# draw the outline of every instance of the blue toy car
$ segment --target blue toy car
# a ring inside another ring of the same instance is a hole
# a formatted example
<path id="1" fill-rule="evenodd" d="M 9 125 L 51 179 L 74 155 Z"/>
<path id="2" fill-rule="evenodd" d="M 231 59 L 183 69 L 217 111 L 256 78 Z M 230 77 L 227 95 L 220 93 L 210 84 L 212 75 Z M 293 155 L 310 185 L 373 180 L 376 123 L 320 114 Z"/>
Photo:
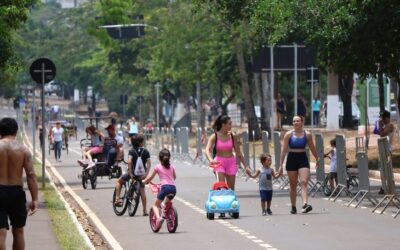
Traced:
<path id="1" fill-rule="evenodd" d="M 236 193 L 232 190 L 227 187 L 226 184 L 227 183 L 219 182 L 214 184 L 213 189 L 209 191 L 208 199 L 205 205 L 206 215 L 208 219 L 213 220 L 216 213 L 228 213 L 234 218 L 239 218 L 240 205 L 236 197 Z"/>

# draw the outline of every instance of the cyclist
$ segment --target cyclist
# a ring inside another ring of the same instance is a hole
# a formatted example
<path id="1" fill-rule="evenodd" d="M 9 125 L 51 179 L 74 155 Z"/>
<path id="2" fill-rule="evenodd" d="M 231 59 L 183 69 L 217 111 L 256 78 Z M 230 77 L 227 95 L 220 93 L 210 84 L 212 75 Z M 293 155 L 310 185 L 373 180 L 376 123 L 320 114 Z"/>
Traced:
<path id="1" fill-rule="evenodd" d="M 156 165 L 151 175 L 146 178 L 143 182 L 147 184 L 154 178 L 157 173 L 161 184 L 161 188 L 157 196 L 157 198 L 153 206 L 153 210 L 155 215 L 157 218 L 156 228 L 160 228 L 162 224 L 164 219 L 160 215 L 160 207 L 163 201 L 169 202 L 173 199 L 176 194 L 176 188 L 175 183 L 176 175 L 175 168 L 171 165 L 170 160 L 171 156 L 169 150 L 164 148 L 159 153 L 159 158 L 160 164 Z"/>
<path id="2" fill-rule="evenodd" d="M 142 180 L 146 178 L 149 172 L 151 165 L 150 154 L 148 150 L 144 146 L 144 136 L 140 134 L 131 138 L 132 149 L 129 151 L 128 160 L 128 172 L 124 174 L 117 180 L 115 190 L 116 197 L 115 200 L 115 206 L 122 206 L 123 201 L 120 197 L 121 190 L 122 184 L 123 186 L 127 180 L 128 182 L 130 178 L 140 182 L 140 194 L 142 202 L 143 210 L 143 215 L 146 216 L 148 215 L 147 210 L 147 201 L 145 193 L 144 185 Z M 145 172 L 144 175 L 136 175 L 138 171 L 135 171 L 135 166 L 136 168 L 139 158 L 140 157 L 144 167 Z"/>

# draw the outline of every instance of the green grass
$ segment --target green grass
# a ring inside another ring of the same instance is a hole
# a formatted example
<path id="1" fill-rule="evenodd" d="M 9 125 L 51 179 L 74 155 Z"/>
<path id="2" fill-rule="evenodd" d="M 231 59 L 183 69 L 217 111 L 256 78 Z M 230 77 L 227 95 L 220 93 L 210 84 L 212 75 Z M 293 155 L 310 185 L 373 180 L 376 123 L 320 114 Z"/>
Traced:
<path id="1" fill-rule="evenodd" d="M 59 242 L 62 249 L 88 249 L 83 238 L 79 233 L 78 230 L 69 215 L 64 205 L 53 186 L 51 186 L 47 177 L 45 179 L 45 187 L 43 190 L 41 182 L 42 181 L 41 168 L 41 164 L 36 163 L 34 167 L 36 172 L 39 186 L 42 193 L 44 197 L 45 204 L 49 214 L 52 224 L 53 230 Z"/>

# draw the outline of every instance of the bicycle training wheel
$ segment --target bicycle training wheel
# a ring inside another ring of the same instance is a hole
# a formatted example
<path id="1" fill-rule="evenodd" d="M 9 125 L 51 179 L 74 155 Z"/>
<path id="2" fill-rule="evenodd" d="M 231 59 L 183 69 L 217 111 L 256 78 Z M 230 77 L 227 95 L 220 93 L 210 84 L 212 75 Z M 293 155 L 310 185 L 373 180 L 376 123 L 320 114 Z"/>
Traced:
<path id="1" fill-rule="evenodd" d="M 178 226 L 178 215 L 177 211 L 175 207 L 171 207 L 167 212 L 167 228 L 170 234 L 171 233 L 175 233 Z"/>
<path id="2" fill-rule="evenodd" d="M 114 213 L 118 216 L 122 216 L 125 212 L 127 208 L 127 201 L 126 197 L 127 193 L 127 184 L 125 184 L 121 186 L 121 188 L 120 199 L 123 201 L 122 206 L 116 206 L 115 201 L 116 203 L 116 191 L 114 188 L 113 199 L 112 197 L 112 202 Z"/>
<path id="3" fill-rule="evenodd" d="M 131 217 L 135 215 L 140 201 L 140 184 L 137 180 L 136 182 L 132 184 L 128 193 L 128 213 Z"/>

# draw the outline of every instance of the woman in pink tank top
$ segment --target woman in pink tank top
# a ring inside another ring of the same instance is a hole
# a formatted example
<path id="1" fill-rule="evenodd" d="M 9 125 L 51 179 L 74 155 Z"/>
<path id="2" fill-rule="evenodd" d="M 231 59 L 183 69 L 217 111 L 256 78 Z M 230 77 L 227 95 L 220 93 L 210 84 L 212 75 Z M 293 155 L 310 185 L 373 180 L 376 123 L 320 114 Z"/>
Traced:
<path id="1" fill-rule="evenodd" d="M 214 131 L 216 131 L 209 139 L 206 147 L 205 154 L 211 165 L 218 164 L 218 166 L 215 170 L 217 175 L 218 180 L 226 182 L 229 187 L 233 190 L 235 189 L 235 177 L 238 170 L 238 167 L 236 163 L 236 157 L 240 157 L 238 158 L 246 169 L 248 167 L 245 161 L 239 145 L 237 142 L 237 137 L 231 131 L 232 126 L 232 122 L 229 116 L 225 115 L 220 115 L 216 120 L 213 127 Z M 213 149 L 215 145 L 214 156 L 213 153 Z"/>

